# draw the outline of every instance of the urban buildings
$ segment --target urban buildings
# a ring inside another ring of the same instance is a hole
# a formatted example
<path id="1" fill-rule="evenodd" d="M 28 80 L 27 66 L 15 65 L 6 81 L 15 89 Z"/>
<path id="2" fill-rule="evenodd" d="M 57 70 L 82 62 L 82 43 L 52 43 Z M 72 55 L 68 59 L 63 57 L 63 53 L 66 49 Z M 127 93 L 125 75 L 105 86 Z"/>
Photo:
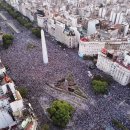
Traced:
<path id="1" fill-rule="evenodd" d="M 98 57 L 97 64 L 96 64 L 98 69 L 99 69 L 110 75 L 118 82 L 122 85 L 124 85 L 124 86 L 128 84 L 129 82 L 130 84 L 130 56 L 128 51 L 122 51 L 108 50 L 104 48 L 103 48 L 101 52 L 98 53 Z"/>
<path id="2" fill-rule="evenodd" d="M 27 17 L 32 21 L 33 21 L 37 22 L 38 26 L 45 29 L 52 36 L 59 42 L 64 44 L 70 48 L 74 48 L 79 46 L 79 50 L 78 53 L 81 58 L 85 55 L 89 55 L 91 56 L 96 55 L 103 49 L 101 48 L 105 48 L 109 50 L 111 49 L 120 51 L 129 50 L 130 46 L 129 33 L 130 33 L 129 26 L 129 20 L 130 10 L 128 5 L 130 1 L 126 0 L 127 1 L 118 0 L 110 1 L 112 0 L 93 1 L 90 3 L 89 1 L 81 0 L 76 1 L 72 0 L 65 1 L 49 0 L 51 1 L 38 0 L 40 1 L 32 0 L 34 1 L 27 0 L 23 1 L 15 0 L 6 0 L 6 3 L 7 2 L 17 10 Z"/>
<path id="3" fill-rule="evenodd" d="M 25 84 L 30 91 L 28 96 L 30 101 L 35 106 L 35 111 L 42 126 L 44 123 L 49 122 L 44 114 L 46 114 L 46 110 L 52 100 L 59 99 L 63 99 L 69 101 L 76 106 L 75 114 L 67 129 L 83 130 L 90 129 L 113 129 L 108 126 L 112 126 L 112 119 L 121 121 L 129 129 L 129 103 L 128 105 L 130 91 L 128 86 L 122 87 L 118 83 L 111 81 L 113 82 L 109 85 L 108 94 L 97 96 L 92 90 L 92 78 L 95 74 L 107 77 L 102 71 L 103 71 L 112 76 L 118 82 L 123 85 L 129 84 L 129 59 L 127 63 L 129 48 L 129 28 L 128 28 L 126 19 L 129 21 L 129 10 L 128 15 L 122 14 L 121 9 L 117 10 L 113 10 L 116 8 L 121 8 L 121 1 L 118 7 L 118 1 L 107 0 L 107 5 L 105 4 L 105 0 L 99 1 L 103 4 L 98 4 L 96 0 L 94 5 L 93 1 L 87 3 L 89 0 L 77 2 L 73 0 L 69 2 L 64 6 L 65 2 L 61 4 L 61 0 L 58 4 L 56 0 L 49 4 L 45 1 L 37 7 L 32 9 L 29 7 L 35 7 L 35 4 L 31 5 L 32 2 L 36 3 L 36 1 L 32 1 L 28 2 L 24 1 L 22 6 L 24 15 L 34 20 L 34 24 L 36 27 L 36 21 L 39 26 L 45 29 L 54 37 L 52 37 L 45 32 L 49 58 L 49 63 L 45 66 L 42 61 L 42 53 L 40 40 L 30 33 L 31 31 L 19 25 L 15 18 L 11 18 L 9 14 L 5 11 L 1 11 L 2 14 L 19 29 L 20 33 L 14 33 L 15 40 L 13 45 L 7 50 L 0 51 L 3 61 L 7 61 L 11 68 L 11 76 L 15 78 L 16 83 Z M 49 87 L 46 83 L 52 83 L 62 78 L 70 70 L 74 75 L 79 87 L 86 93 L 87 97 L 86 101 L 79 98 L 72 98 L 72 95 L 60 92 Z M 68 49 L 64 49 L 56 44 L 56 40 L 65 43 L 67 46 L 72 47 L 79 45 L 79 54 L 82 58 L 83 55 L 91 55 L 91 56 L 99 54 L 97 61 L 97 67 L 100 69 L 90 67 L 92 61 L 84 61 L 77 56 L 78 50 Z M 11 32 L 5 24 L 1 17 L 0 19 L 1 27 L 7 34 Z M 21 127 L 26 128 L 26 124 L 30 124 L 31 120 L 28 118 L 19 123 Z M 103 51 L 101 52 L 102 48 L 107 48 Z M 30 44 L 31 48 L 27 49 Z M 127 5 L 125 9 L 129 9 Z M 68 43 L 72 39 L 73 42 Z M 21 5 L 18 2 L 18 7 Z M 119 20 L 120 15 L 122 20 Z M 50 125 L 54 128 L 56 126 Z M 86 2 L 84 5 L 82 2 Z M 124 31 L 125 27 L 127 31 Z M 25 108 L 27 107 L 23 104 Z M 13 107 L 10 108 L 14 110 Z M 116 3 L 112 4 L 109 3 Z"/>
<path id="4" fill-rule="evenodd" d="M 48 32 L 53 36 L 54 36 L 56 40 L 62 43 L 63 43 L 70 48 L 77 47 L 78 47 L 78 40 L 76 36 L 75 30 L 72 28 L 67 26 L 63 23 L 58 21 L 57 20 L 55 24 L 54 22 L 55 21 L 51 19 L 48 23 Z"/>
<path id="5" fill-rule="evenodd" d="M 85 55 L 94 55 L 98 53 L 98 51 L 101 51 L 101 48 L 104 47 L 104 43 L 108 42 L 109 40 L 109 44 L 113 43 L 113 41 L 119 41 L 115 39 L 120 39 L 120 42 L 123 37 L 126 37 L 126 43 L 127 41 L 127 34 L 129 30 L 129 19 L 128 21 L 130 11 L 126 3 L 129 1 L 122 2 L 124 1 L 118 1 L 119 3 L 115 4 L 118 0 L 112 1 L 108 0 L 100 2 L 101 1 L 92 2 L 91 4 L 84 0 L 80 1 L 81 0 L 75 1 L 71 0 L 67 1 L 56 1 L 58 0 L 44 1 L 45 0 L 33 1 L 28 0 L 22 1 L 6 0 L 7 2 L 17 10 L 27 17 L 32 21 L 37 21 L 38 26 L 42 27 L 43 28 L 47 31 L 53 36 L 54 36 L 56 40 L 66 45 L 71 48 L 76 47 L 77 47 L 79 43 L 79 54 L 80 56 Z M 90 40 L 86 42 L 86 43 L 81 40 L 82 36 Z M 97 35 L 97 33 L 100 38 L 96 39 L 96 38 L 91 39 Z M 91 52 L 87 52 L 89 48 L 91 48 Z"/>
<path id="6" fill-rule="evenodd" d="M 104 41 L 106 40 L 101 41 L 97 39 L 98 40 L 94 39 L 93 41 L 90 36 L 88 40 L 88 36 L 87 38 L 81 38 L 80 40 L 79 47 L 79 51 L 78 53 L 80 57 L 82 57 L 86 55 L 86 56 L 90 56 L 97 55 L 102 49 L 103 48 L 118 50 L 128 50 L 130 49 L 129 38 L 128 40 L 126 39 L 122 40 L 124 39 L 109 40 L 108 40 Z"/>
<path id="7" fill-rule="evenodd" d="M 98 53 L 103 47 L 107 48 L 108 44 L 112 47 L 110 48 L 120 49 L 118 50 L 128 48 L 129 44 L 129 36 L 127 35 L 129 31 L 129 26 L 128 22 L 125 18 L 124 13 L 115 13 L 112 11 L 107 11 L 111 14 L 107 16 L 106 17 L 107 10 L 106 12 L 106 8 L 100 8 L 99 11 L 98 17 L 90 21 L 90 19 L 89 18 L 89 23 L 87 23 L 86 34 L 85 33 L 81 39 L 80 38 L 79 47 L 79 56 L 81 57 L 84 55 L 94 55 L 98 54 Z M 127 12 L 129 10 L 126 10 L 126 14 Z M 84 33 L 84 30 L 81 31 Z M 117 46 L 117 48 L 114 47 Z M 95 22 L 96 20 L 96 24 Z"/>
<path id="8" fill-rule="evenodd" d="M 4 66 L 1 62 L 1 59 L 0 62 L 0 129 L 3 130 L 15 130 L 13 129 L 20 130 L 36 130 L 37 126 L 37 121 L 30 103 L 24 101 L 20 94 L 18 90 L 15 89 L 15 85 L 12 79 L 6 74 L 6 70 Z"/>
<path id="9" fill-rule="evenodd" d="M 97 65 L 99 69 L 106 71 L 108 70 L 109 74 L 113 76 L 117 81 L 123 85 L 125 85 L 130 81 L 122 80 L 121 81 L 121 77 L 116 78 L 115 74 L 110 73 L 112 68 L 105 69 L 106 64 L 101 64 L 105 59 L 102 62 L 103 56 L 98 52 L 101 52 L 102 48 L 106 48 L 108 50 L 121 51 L 119 52 L 125 51 L 129 51 L 130 47 L 129 32 L 130 32 L 129 27 L 129 17 L 130 11 L 128 6 L 129 0 L 124 1 L 120 0 L 119 1 L 115 0 L 116 1 L 107 0 L 92 2 L 91 4 L 84 0 L 82 1 L 75 1 L 71 0 L 67 1 L 59 1 L 55 0 L 47 1 L 42 0 L 36 1 L 24 0 L 26 1 L 12 0 L 5 0 L 13 7 L 27 17 L 32 21 L 37 21 L 38 26 L 45 29 L 52 36 L 59 42 L 64 44 L 70 48 L 74 48 L 79 46 L 79 50 L 78 53 L 80 57 L 87 55 L 91 56 L 95 55 L 99 55 Z M 127 69 L 122 67 L 122 71 L 124 71 Z M 110 62 L 111 65 L 114 62 Z"/>

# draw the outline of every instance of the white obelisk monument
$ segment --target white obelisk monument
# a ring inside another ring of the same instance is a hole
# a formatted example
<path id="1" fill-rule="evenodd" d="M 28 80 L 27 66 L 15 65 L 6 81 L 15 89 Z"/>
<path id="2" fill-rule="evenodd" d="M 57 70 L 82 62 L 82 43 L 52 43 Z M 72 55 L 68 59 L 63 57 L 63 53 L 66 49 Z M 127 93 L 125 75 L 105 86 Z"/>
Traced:
<path id="1" fill-rule="evenodd" d="M 48 59 L 47 48 L 46 44 L 45 37 L 43 29 L 41 29 L 41 35 L 42 47 L 43 61 L 46 65 L 48 63 Z"/>

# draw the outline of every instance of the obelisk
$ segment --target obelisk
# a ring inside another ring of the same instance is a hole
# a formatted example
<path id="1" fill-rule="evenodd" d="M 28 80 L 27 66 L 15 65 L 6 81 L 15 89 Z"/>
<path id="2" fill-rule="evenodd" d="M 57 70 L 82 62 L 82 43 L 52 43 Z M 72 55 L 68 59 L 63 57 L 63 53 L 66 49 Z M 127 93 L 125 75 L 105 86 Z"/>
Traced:
<path id="1" fill-rule="evenodd" d="M 41 29 L 41 37 L 42 47 L 43 61 L 46 65 L 48 63 L 48 59 L 47 48 L 46 44 L 45 37 L 43 29 Z"/>

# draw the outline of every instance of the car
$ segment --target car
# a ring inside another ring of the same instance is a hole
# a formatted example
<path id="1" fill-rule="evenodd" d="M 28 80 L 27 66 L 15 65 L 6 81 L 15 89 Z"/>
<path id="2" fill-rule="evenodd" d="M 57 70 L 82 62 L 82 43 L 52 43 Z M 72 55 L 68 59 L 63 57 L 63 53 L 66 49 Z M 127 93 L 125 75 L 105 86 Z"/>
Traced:
<path id="1" fill-rule="evenodd" d="M 0 59 L 0 76 L 1 76 L 5 75 L 3 74 L 6 73 L 6 69 L 4 65 L 2 63 Z"/>

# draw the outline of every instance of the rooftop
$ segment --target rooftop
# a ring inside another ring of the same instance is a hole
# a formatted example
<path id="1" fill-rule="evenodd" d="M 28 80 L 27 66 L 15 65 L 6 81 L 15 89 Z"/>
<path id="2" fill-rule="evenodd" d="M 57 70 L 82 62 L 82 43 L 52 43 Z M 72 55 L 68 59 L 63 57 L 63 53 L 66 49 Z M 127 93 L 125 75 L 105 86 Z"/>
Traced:
<path id="1" fill-rule="evenodd" d="M 101 52 L 103 55 L 114 62 L 118 63 L 119 65 L 127 69 L 128 70 L 130 70 L 130 52 L 125 51 L 125 52 L 110 50 L 106 50 L 108 49 L 103 48 Z"/>

